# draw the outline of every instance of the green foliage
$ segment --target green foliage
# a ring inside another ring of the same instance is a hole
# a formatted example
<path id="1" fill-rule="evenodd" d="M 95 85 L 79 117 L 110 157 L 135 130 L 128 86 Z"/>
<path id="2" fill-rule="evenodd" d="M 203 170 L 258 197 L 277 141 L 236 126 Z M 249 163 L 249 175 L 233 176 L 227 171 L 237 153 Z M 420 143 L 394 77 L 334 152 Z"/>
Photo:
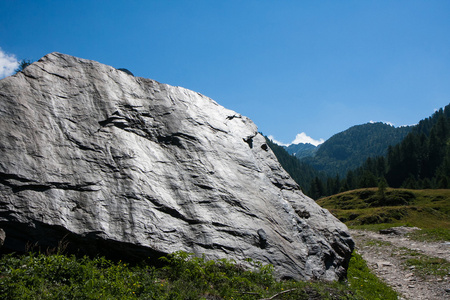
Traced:
<path id="1" fill-rule="evenodd" d="M 333 136 L 320 146 L 313 157 L 305 157 L 302 161 L 313 166 L 316 170 L 323 171 L 329 175 L 337 174 L 342 177 L 349 171 L 358 167 L 365 162 L 367 158 L 377 156 L 382 156 L 386 154 L 388 146 L 398 144 L 411 131 L 411 127 L 401 127 L 397 128 L 380 122 L 376 123 L 370 123 L 354 126 Z"/>
<path id="2" fill-rule="evenodd" d="M 0 298 L 7 299 L 61 299 L 65 298 L 80 299 L 106 299 L 117 298 L 128 299 L 148 288 L 155 289 L 154 284 L 149 285 L 144 283 L 152 282 L 152 270 L 148 268 L 147 272 L 135 272 L 124 263 L 115 264 L 103 258 L 91 259 L 86 258 L 78 259 L 73 256 L 66 256 L 58 254 L 48 256 L 41 254 L 36 255 L 31 254 L 27 256 L 17 257 L 10 255 L 2 257 L 0 264 L 1 277 L 0 282 Z"/>
<path id="3" fill-rule="evenodd" d="M 450 230 L 447 228 L 425 228 L 421 230 L 413 232 L 408 236 L 412 239 L 420 241 L 450 241 Z"/>
<path id="4" fill-rule="evenodd" d="M 278 145 L 274 143 L 266 137 L 266 141 L 269 146 L 274 153 L 282 167 L 285 169 L 308 196 L 311 188 L 311 181 L 317 178 L 321 181 L 326 179 L 325 173 L 316 171 L 313 167 L 307 164 L 303 163 L 294 156 L 289 154 L 284 147 Z"/>
<path id="5" fill-rule="evenodd" d="M 313 157 L 315 154 L 319 146 L 315 146 L 311 144 L 306 143 L 302 143 L 298 144 L 292 144 L 286 147 L 284 147 L 287 152 L 291 155 L 294 155 L 296 158 L 301 159 L 305 157 Z"/>
<path id="6" fill-rule="evenodd" d="M 358 254 L 354 253 L 351 259 L 348 271 L 348 281 L 350 286 L 356 290 L 355 295 L 357 298 L 364 299 L 382 300 L 386 299 L 398 299 L 398 294 L 393 290 L 389 287 L 372 273 L 371 273 L 362 257 Z"/>
<path id="7" fill-rule="evenodd" d="M 419 255 L 416 257 L 407 259 L 405 263 L 408 267 L 415 266 L 414 271 L 418 276 L 425 277 L 429 275 L 434 276 L 440 276 L 442 277 L 450 273 L 450 263 L 444 259 L 440 258 L 430 257 L 423 255 Z"/>
<path id="8" fill-rule="evenodd" d="M 397 188 L 401 187 L 418 189 L 422 188 L 426 189 L 430 188 L 450 188 L 450 104 L 443 109 L 440 109 L 429 118 L 421 121 L 401 142 L 393 146 L 388 146 L 386 156 L 381 156 L 367 159 L 365 163 L 359 168 L 354 170 L 352 176 L 356 176 L 360 178 L 371 176 L 380 180 L 385 180 L 389 186 Z M 364 184 L 366 181 L 361 181 L 350 189 L 365 187 L 370 187 Z"/>
<path id="9" fill-rule="evenodd" d="M 443 277 L 450 273 L 450 262 L 446 260 L 441 258 L 431 257 L 423 254 L 417 251 L 402 247 L 396 251 L 395 255 L 401 255 L 404 260 L 405 266 L 413 270 L 416 276 L 423 277 L 421 278 L 425 279 L 429 276 L 438 277 Z"/>
<path id="10" fill-rule="evenodd" d="M 269 288 L 273 288 L 276 284 L 273 274 L 273 267 L 270 265 L 264 265 L 249 259 L 247 260 L 252 268 L 248 269 L 231 261 L 223 259 L 216 261 L 208 261 L 203 257 L 194 257 L 188 253 L 179 251 L 161 259 L 168 264 L 162 270 L 162 275 L 170 281 L 170 287 L 168 291 L 171 293 L 178 293 L 187 299 L 198 299 L 198 296 L 203 294 L 210 295 L 216 295 L 222 297 L 229 298 L 248 293 L 254 293 L 263 296 Z"/>
<path id="11" fill-rule="evenodd" d="M 160 269 L 145 265 L 132 266 L 123 262 L 113 262 L 101 257 L 92 259 L 86 257 L 80 258 L 58 254 L 48 255 L 31 253 L 23 256 L 5 255 L 0 258 L 0 299 L 7 299 L 257 299 L 273 297 L 280 299 L 368 299 L 367 295 L 381 295 L 382 299 L 391 299 L 392 289 L 374 279 L 361 257 L 355 254 L 350 263 L 348 282 L 325 282 L 279 281 L 275 280 L 273 267 L 248 259 L 245 267 L 230 260 L 209 261 L 202 257 L 195 257 L 190 254 L 179 251 L 161 259 L 166 265 Z"/>
<path id="12" fill-rule="evenodd" d="M 381 199 L 385 199 L 386 197 L 387 181 L 383 178 L 379 180 L 378 187 L 377 196 Z"/>
<path id="13" fill-rule="evenodd" d="M 380 181 L 386 182 L 387 186 L 396 188 L 425 189 L 441 189 L 450 188 L 450 104 L 441 109 L 430 117 L 419 122 L 418 126 L 397 128 L 381 123 L 359 125 L 335 135 L 320 146 L 313 156 L 302 159 L 302 168 L 293 168 L 282 163 L 287 172 L 302 186 L 305 193 L 315 199 L 354 189 L 362 188 L 377 187 Z M 301 177 L 299 173 L 307 169 L 309 176 Z M 280 151 L 274 151 L 278 159 L 282 162 Z M 334 178 L 333 174 L 338 174 Z"/>
<path id="14" fill-rule="evenodd" d="M 15 73 L 21 72 L 28 66 L 32 64 L 32 61 L 30 60 L 24 60 L 26 59 L 19 61 L 19 65 L 18 67 L 15 71 Z"/>

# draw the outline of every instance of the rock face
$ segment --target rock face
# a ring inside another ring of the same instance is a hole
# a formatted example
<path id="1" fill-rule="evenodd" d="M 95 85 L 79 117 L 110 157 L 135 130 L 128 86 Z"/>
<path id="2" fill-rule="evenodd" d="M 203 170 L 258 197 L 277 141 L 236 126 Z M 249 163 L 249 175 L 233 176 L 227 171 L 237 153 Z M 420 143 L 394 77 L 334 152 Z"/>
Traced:
<path id="1" fill-rule="evenodd" d="M 4 247 L 13 250 L 24 250 L 27 243 L 37 243 L 42 247 L 52 247 L 64 238 L 80 251 L 110 255 L 123 255 L 130 259 L 161 255 L 181 250 L 215 259 L 226 258 L 242 262 L 246 257 L 273 264 L 279 277 L 332 280 L 344 277 L 353 245 L 346 226 L 303 194 L 297 185 L 282 168 L 253 123 L 249 119 L 223 107 L 207 97 L 192 91 L 133 76 L 102 64 L 58 53 L 52 53 L 29 66 L 24 71 L 0 81 L 0 226 L 8 235 Z"/>

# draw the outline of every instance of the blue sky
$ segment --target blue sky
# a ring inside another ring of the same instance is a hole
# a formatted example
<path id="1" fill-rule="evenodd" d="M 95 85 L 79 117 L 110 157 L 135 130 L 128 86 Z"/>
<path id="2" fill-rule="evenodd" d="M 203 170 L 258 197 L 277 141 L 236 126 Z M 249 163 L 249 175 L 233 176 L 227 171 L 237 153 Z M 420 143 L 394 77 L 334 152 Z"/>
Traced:
<path id="1" fill-rule="evenodd" d="M 222 105 L 249 117 L 257 124 L 260 131 L 284 143 L 290 143 L 298 136 L 300 141 L 327 139 L 333 135 L 354 125 L 375 121 L 389 122 L 396 126 L 414 124 L 450 102 L 450 1 L 382 1 L 350 1 L 228 0 L 102 1 L 25 1 L 1 0 L 0 5 L 0 76 L 5 75 L 16 60 L 25 59 L 36 60 L 48 53 L 56 51 L 93 60 L 119 68 L 124 67 L 139 76 L 190 89 L 210 97 Z"/>

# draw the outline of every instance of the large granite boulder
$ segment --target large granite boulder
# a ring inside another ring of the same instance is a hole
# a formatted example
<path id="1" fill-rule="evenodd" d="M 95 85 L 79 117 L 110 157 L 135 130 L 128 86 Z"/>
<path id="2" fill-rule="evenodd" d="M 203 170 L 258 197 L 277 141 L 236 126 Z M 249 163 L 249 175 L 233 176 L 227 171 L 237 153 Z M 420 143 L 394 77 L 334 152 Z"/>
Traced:
<path id="1" fill-rule="evenodd" d="M 353 242 L 344 224 L 303 194 L 297 185 L 282 168 L 251 120 L 219 105 L 211 99 L 192 91 L 133 76 L 106 65 L 58 53 L 51 53 L 29 66 L 24 71 L 0 81 L 0 226 L 8 235 L 4 247 L 16 251 L 24 250 L 27 245 L 36 243 L 41 247 L 55 247 L 63 238 L 79 251 L 109 255 L 121 255 L 126 259 L 152 257 L 181 250 L 214 259 L 227 258 L 242 262 L 247 258 L 273 264 L 279 277 L 332 280 L 345 277 L 346 269 L 353 247 Z"/>

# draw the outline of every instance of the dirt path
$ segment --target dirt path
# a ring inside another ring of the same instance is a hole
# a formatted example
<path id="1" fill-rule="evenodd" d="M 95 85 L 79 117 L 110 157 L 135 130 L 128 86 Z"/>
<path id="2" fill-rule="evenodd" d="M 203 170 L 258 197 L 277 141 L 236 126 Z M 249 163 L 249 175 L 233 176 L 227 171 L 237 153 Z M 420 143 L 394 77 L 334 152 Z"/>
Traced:
<path id="1" fill-rule="evenodd" d="M 406 263 L 407 259 L 416 257 L 420 254 L 430 257 L 435 257 L 445 259 L 450 263 L 450 244 L 446 243 L 442 243 L 420 242 L 408 239 L 405 235 L 382 234 L 375 232 L 359 230 L 351 230 L 351 233 L 356 243 L 357 250 L 363 257 L 366 261 L 368 265 L 378 277 L 382 279 L 402 295 L 403 299 L 450 299 L 450 274 L 437 276 L 429 275 L 421 275 L 414 265 L 408 266 Z"/>

